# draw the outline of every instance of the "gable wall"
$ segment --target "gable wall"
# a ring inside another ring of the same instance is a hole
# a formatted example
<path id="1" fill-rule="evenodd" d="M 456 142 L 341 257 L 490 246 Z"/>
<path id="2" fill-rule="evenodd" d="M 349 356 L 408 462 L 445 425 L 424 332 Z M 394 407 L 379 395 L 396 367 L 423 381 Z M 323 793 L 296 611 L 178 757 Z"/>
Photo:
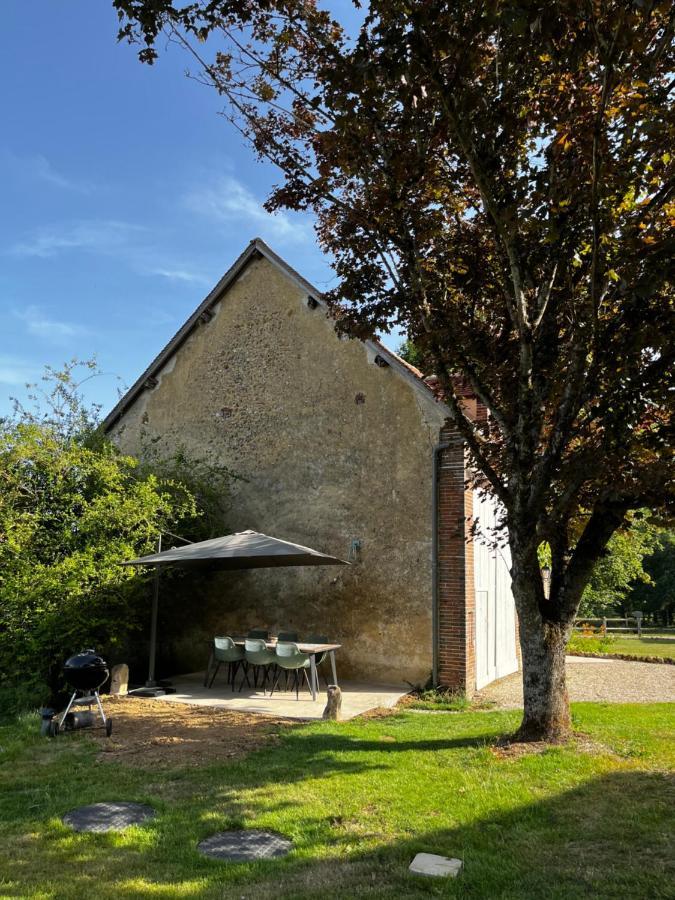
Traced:
<path id="1" fill-rule="evenodd" d="M 165 367 L 156 388 L 144 391 L 110 432 L 124 451 L 139 455 L 145 437 L 161 436 L 159 448 L 184 446 L 189 452 L 223 462 L 242 478 L 233 483 L 228 516 L 232 531 L 252 528 L 346 558 L 353 540 L 362 542 L 358 561 L 352 566 L 219 574 L 208 579 L 208 597 L 196 597 L 184 612 L 176 644 L 184 667 L 202 667 L 204 650 L 198 639 L 260 625 L 323 633 L 344 645 L 338 657 L 340 675 L 388 681 L 425 681 L 431 670 L 431 455 L 443 416 L 390 368 L 379 368 L 363 343 L 338 339 L 322 308 L 309 310 L 305 291 L 265 258 L 250 263 L 220 302 L 214 319 L 198 328 Z"/>

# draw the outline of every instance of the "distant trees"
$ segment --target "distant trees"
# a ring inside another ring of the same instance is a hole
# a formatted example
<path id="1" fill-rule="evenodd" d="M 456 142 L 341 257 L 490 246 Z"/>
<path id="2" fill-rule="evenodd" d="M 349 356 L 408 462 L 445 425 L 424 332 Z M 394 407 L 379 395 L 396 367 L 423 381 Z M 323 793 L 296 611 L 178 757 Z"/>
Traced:
<path id="1" fill-rule="evenodd" d="M 407 339 L 401 343 L 397 350 L 398 355 L 408 363 L 418 368 L 422 367 L 424 364 L 424 358 L 422 353 L 420 352 L 411 339 Z"/>
<path id="2" fill-rule="evenodd" d="M 648 519 L 648 510 L 642 514 L 634 516 L 627 527 L 616 532 L 608 543 L 606 553 L 595 565 L 590 580 L 583 594 L 579 610 L 579 617 L 619 614 L 630 604 L 635 584 L 649 581 L 646 564 L 650 556 L 660 545 L 662 530 Z"/>
<path id="3" fill-rule="evenodd" d="M 653 617 L 658 624 L 671 625 L 675 622 L 675 531 L 663 531 L 659 537 L 659 543 L 653 553 L 644 560 L 644 570 L 650 581 L 641 580 L 635 583 L 624 603 L 624 611 L 641 610 L 646 614 Z"/>

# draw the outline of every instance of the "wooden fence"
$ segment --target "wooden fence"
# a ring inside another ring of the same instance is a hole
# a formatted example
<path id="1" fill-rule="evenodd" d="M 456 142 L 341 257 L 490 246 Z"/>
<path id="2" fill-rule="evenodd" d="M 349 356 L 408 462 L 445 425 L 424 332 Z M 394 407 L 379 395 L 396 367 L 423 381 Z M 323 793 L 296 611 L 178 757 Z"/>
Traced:
<path id="1" fill-rule="evenodd" d="M 643 631 L 649 630 L 644 628 L 642 624 L 642 615 L 638 616 L 629 616 L 618 618 L 610 618 L 606 617 L 594 618 L 588 618 L 588 617 L 577 619 L 575 623 L 575 630 L 581 631 L 585 624 L 594 626 L 608 633 L 636 633 L 638 637 L 642 635 Z M 658 631 L 658 627 L 650 630 Z"/>

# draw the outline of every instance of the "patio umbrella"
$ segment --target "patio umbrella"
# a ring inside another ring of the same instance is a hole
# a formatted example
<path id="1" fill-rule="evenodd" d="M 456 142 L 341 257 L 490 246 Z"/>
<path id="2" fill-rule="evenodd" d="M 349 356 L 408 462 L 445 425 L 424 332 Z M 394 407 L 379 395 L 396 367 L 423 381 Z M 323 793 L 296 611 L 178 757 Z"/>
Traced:
<path id="1" fill-rule="evenodd" d="M 259 568 L 325 565 L 349 565 L 348 562 L 301 545 L 265 535 L 251 530 L 161 551 L 161 537 L 159 552 L 121 563 L 122 565 L 147 566 L 155 568 L 151 624 L 149 673 L 145 688 L 134 692 L 146 696 L 157 696 L 165 692 L 156 686 L 155 673 L 159 587 L 159 572 L 162 567 L 175 566 L 187 569 L 239 570 Z"/>
<path id="2" fill-rule="evenodd" d="M 346 561 L 319 552 L 310 548 L 248 530 L 237 533 L 167 550 L 122 563 L 123 565 L 146 566 L 164 566 L 175 565 L 185 568 L 199 567 L 222 570 L 233 570 L 276 567 L 325 565 L 349 565 Z"/>

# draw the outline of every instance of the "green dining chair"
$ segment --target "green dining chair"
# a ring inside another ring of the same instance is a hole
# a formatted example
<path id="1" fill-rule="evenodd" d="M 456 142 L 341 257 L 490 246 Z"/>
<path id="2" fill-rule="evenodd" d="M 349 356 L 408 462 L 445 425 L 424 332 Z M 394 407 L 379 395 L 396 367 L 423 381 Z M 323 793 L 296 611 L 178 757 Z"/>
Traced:
<path id="1" fill-rule="evenodd" d="M 300 673 L 304 674 L 305 680 L 310 691 L 311 687 L 307 672 L 310 666 L 310 657 L 299 650 L 297 643 L 293 642 L 278 642 L 276 646 L 276 663 L 279 668 L 270 693 L 270 697 L 278 685 L 282 671 L 293 675 L 294 681 L 293 685 L 296 692 L 296 700 L 299 700 L 299 688 L 301 681 Z"/>
<path id="2" fill-rule="evenodd" d="M 238 668 L 244 662 L 245 656 L 244 652 L 240 647 L 236 646 L 232 638 L 228 636 L 214 637 L 213 659 L 216 664 L 208 688 L 212 687 L 216 676 L 222 664 L 226 664 L 228 668 L 228 681 L 234 692 L 234 684 Z"/>
<path id="3" fill-rule="evenodd" d="M 265 640 L 261 638 L 249 638 L 245 640 L 244 658 L 245 657 L 246 668 L 244 674 L 239 690 L 241 692 L 244 682 L 251 687 L 248 677 L 248 670 L 253 669 L 253 687 L 258 689 L 258 679 L 259 673 L 262 677 L 261 685 L 263 689 L 270 674 L 270 669 L 276 666 L 276 654 L 271 650 L 267 649 Z M 275 667 L 272 672 L 276 672 Z"/>

